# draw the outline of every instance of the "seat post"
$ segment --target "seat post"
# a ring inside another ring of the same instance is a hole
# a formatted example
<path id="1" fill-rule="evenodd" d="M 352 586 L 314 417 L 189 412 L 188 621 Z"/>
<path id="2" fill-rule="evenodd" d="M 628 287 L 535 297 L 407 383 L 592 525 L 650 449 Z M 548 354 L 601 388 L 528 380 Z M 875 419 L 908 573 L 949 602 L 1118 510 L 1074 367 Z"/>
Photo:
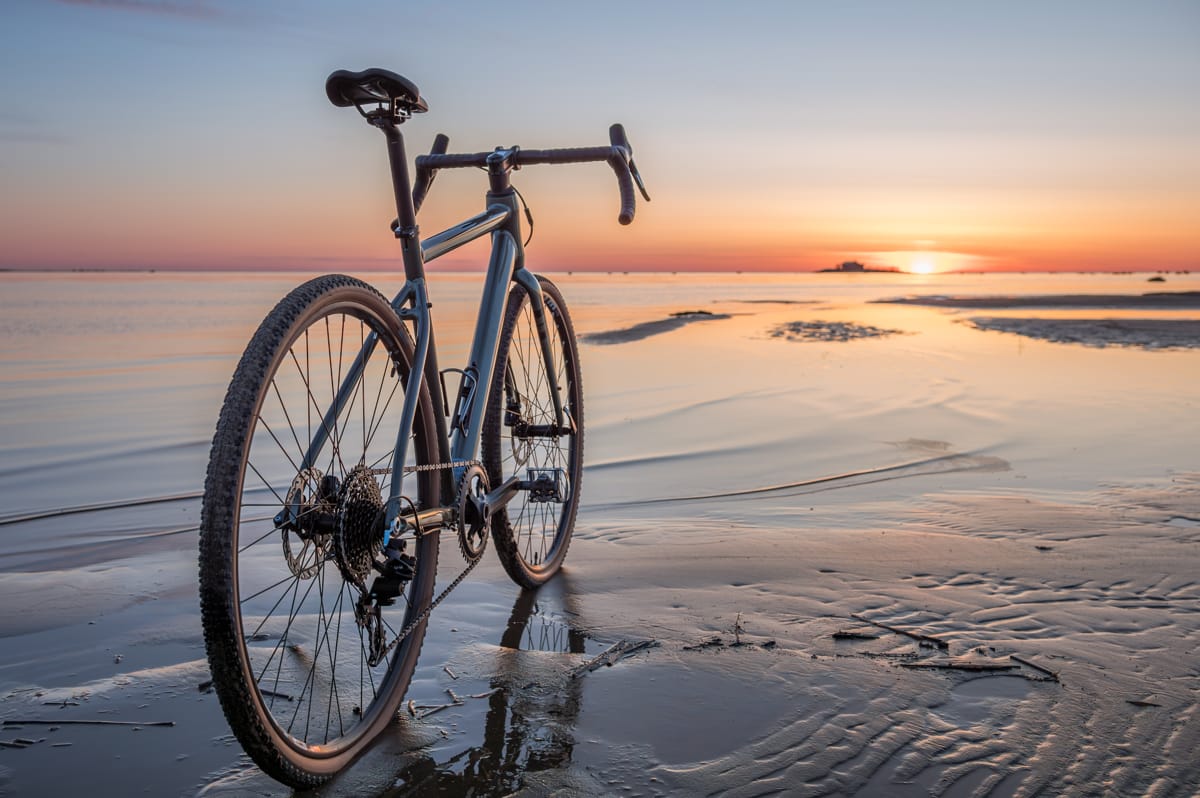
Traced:
<path id="1" fill-rule="evenodd" d="M 384 133 L 386 140 L 396 205 L 398 224 L 394 233 L 401 243 L 406 276 L 410 279 L 419 279 L 424 277 L 423 261 L 419 241 L 419 235 L 403 138 L 395 118 L 390 114 L 367 117 L 369 121 Z"/>

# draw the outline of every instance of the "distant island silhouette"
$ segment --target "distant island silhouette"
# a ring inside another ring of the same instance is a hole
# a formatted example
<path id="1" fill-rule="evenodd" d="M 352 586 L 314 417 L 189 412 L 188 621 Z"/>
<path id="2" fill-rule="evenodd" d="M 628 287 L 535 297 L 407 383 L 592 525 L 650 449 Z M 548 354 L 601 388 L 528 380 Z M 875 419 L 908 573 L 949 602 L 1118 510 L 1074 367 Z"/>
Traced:
<path id="1" fill-rule="evenodd" d="M 846 261 L 833 268 L 819 270 L 819 273 L 898 273 L 898 269 L 889 267 L 879 268 L 868 267 L 861 263 L 856 261 Z"/>

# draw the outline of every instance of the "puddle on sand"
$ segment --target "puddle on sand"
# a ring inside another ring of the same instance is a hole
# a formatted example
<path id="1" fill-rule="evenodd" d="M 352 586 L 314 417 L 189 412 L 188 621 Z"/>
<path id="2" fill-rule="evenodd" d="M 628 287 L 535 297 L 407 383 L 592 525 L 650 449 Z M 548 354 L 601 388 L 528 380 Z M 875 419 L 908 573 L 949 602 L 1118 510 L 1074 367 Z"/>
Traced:
<path id="1" fill-rule="evenodd" d="M 934 712 L 948 721 L 957 724 L 979 724 L 996 725 L 996 721 L 1004 722 L 1008 714 L 1015 710 L 1015 702 L 1025 698 L 1031 690 L 1031 684 L 1026 678 L 1018 676 L 989 676 L 965 681 L 953 687 L 948 701 L 934 708 Z"/>
<path id="2" fill-rule="evenodd" d="M 562 601 L 538 601 L 539 594 L 532 591 L 525 591 L 518 598 L 499 642 L 500 647 L 513 650 L 596 655 L 608 647 L 607 643 L 594 639 L 579 627 L 576 615 L 566 608 L 554 609 L 553 605 Z"/>
<path id="3" fill-rule="evenodd" d="M 514 650 L 578 654 L 591 653 L 594 648 L 598 653 L 603 647 L 593 641 L 582 631 L 571 627 L 567 620 L 552 614 L 542 614 L 536 607 L 525 624 L 509 624 L 500 641 L 500 647 Z"/>

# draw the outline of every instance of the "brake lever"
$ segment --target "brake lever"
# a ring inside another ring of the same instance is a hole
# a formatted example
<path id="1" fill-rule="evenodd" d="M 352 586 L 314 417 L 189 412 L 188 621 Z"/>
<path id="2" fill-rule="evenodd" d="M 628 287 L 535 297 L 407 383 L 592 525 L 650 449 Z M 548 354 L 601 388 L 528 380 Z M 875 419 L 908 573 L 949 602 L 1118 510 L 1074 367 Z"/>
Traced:
<path id="1" fill-rule="evenodd" d="M 632 176 L 643 198 L 648 202 L 651 200 L 639 171 L 631 155 L 628 161 L 628 165 Z"/>
<path id="2" fill-rule="evenodd" d="M 623 148 L 627 156 L 625 159 L 632 177 L 642 196 L 647 202 L 651 200 L 639 171 L 633 159 L 633 150 L 623 126 L 619 123 L 610 126 L 610 142 L 613 146 Z"/>

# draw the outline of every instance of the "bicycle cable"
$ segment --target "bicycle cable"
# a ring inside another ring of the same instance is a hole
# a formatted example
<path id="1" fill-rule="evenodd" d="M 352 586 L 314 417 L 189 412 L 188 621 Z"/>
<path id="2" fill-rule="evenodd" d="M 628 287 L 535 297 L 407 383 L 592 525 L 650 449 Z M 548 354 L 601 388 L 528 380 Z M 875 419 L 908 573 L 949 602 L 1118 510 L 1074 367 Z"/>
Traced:
<path id="1" fill-rule="evenodd" d="M 534 228 L 534 222 L 532 213 L 529 204 L 518 189 L 512 185 L 513 190 L 520 200 L 523 206 L 525 215 L 529 226 L 529 233 L 527 238 L 522 247 L 527 247 L 532 239 Z"/>
<path id="2" fill-rule="evenodd" d="M 527 247 L 532 240 L 534 227 L 534 221 L 531 209 L 528 202 L 517 188 L 510 183 L 510 187 L 516 193 L 522 204 L 529 229 L 529 233 L 525 241 L 522 246 Z M 480 166 L 479 169 L 486 172 L 488 167 Z M 519 165 L 513 168 L 520 169 Z"/>

